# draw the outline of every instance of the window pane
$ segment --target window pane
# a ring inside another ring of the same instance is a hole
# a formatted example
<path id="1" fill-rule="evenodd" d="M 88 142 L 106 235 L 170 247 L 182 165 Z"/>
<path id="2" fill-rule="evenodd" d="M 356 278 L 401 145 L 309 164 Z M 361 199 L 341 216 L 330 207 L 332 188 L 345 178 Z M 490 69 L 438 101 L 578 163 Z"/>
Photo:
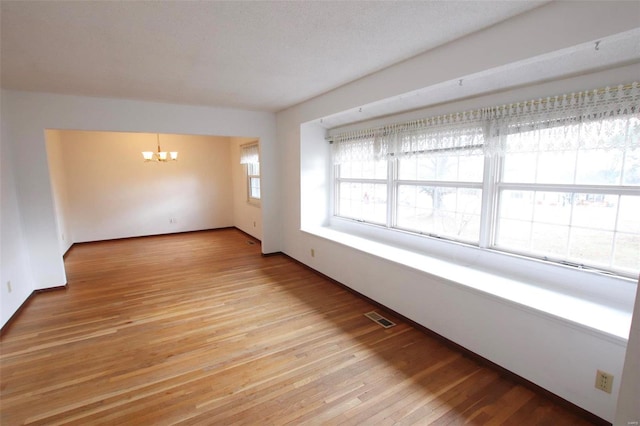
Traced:
<path id="1" fill-rule="evenodd" d="M 482 182 L 484 169 L 484 155 L 469 155 L 458 157 L 459 162 L 458 181 L 475 182 Z"/>
<path id="2" fill-rule="evenodd" d="M 635 271 L 637 272 L 640 267 L 640 234 L 617 233 L 615 241 L 615 252 L 613 262 L 613 266 Z"/>
<path id="3" fill-rule="evenodd" d="M 615 249 L 613 261 L 613 266 L 629 269 L 636 271 L 640 268 L 640 196 L 621 196 L 619 205 L 617 230 L 620 231 L 616 234 L 615 243 Z"/>
<path id="4" fill-rule="evenodd" d="M 519 153 L 505 153 L 503 179 L 504 182 L 569 184 L 573 183 L 576 158 L 576 151 L 550 151 L 552 152 L 531 153 L 533 152 Z"/>
<path id="5" fill-rule="evenodd" d="M 586 228 L 612 230 L 615 228 L 618 202 L 618 195 L 590 194 L 579 193 L 573 195 L 573 204 L 572 225 Z"/>
<path id="6" fill-rule="evenodd" d="M 574 182 L 574 173 L 576 158 L 576 151 L 551 151 L 549 152 L 542 152 L 538 154 L 536 176 L 535 183 L 570 184 Z"/>
<path id="7" fill-rule="evenodd" d="M 520 220 L 531 221 L 533 217 L 533 210 L 535 193 L 530 191 L 518 191 L 506 190 L 501 192 L 499 208 L 499 218 L 507 218 Z"/>
<path id="8" fill-rule="evenodd" d="M 260 186 L 260 178 L 251 177 L 250 180 L 250 197 L 253 198 L 260 199 L 261 195 Z"/>
<path id="9" fill-rule="evenodd" d="M 640 234 L 640 196 L 621 196 L 619 208 L 617 230 L 625 232 L 631 232 L 636 234 Z"/>
<path id="10" fill-rule="evenodd" d="M 576 160 L 576 154 L 578 149 L 580 132 L 578 126 L 565 126 L 511 134 L 507 136 L 502 179 L 505 182 L 534 183 L 573 183 Z"/>
<path id="11" fill-rule="evenodd" d="M 387 179 L 387 161 L 385 160 L 374 162 L 345 162 L 338 167 L 338 176 L 341 178 L 368 179 Z"/>
<path id="12" fill-rule="evenodd" d="M 554 259 L 566 259 L 572 262 L 604 267 L 617 266 L 638 270 L 638 242 L 640 238 L 640 196 L 623 196 L 608 194 L 567 193 L 555 192 L 502 190 L 499 197 L 499 207 L 495 246 Z"/>
<path id="13" fill-rule="evenodd" d="M 553 258 L 561 258 L 566 257 L 569 237 L 569 227 L 532 222 L 531 251 L 535 253 Z"/>
<path id="14" fill-rule="evenodd" d="M 452 156 L 435 156 L 436 162 L 436 180 L 449 181 L 458 181 L 458 157 Z"/>
<path id="15" fill-rule="evenodd" d="M 532 223 L 534 214 L 535 196 L 535 192 L 529 191 L 504 190 L 500 192 L 498 215 L 496 224 L 497 228 L 495 245 L 499 247 L 511 248 L 520 251 L 530 251 L 531 247 L 532 231 Z"/>
<path id="16" fill-rule="evenodd" d="M 466 152 L 462 151 L 454 155 L 419 155 L 398 159 L 398 178 L 401 180 L 420 180 L 451 181 L 474 182 L 481 182 L 483 178 L 484 162 L 484 156 L 480 155 L 468 155 Z"/>
<path id="17" fill-rule="evenodd" d="M 247 163 L 247 171 L 248 175 L 260 176 L 260 167 L 259 163 Z"/>
<path id="18" fill-rule="evenodd" d="M 591 149 L 578 152 L 577 164 L 576 181 L 577 184 L 612 185 L 616 185 L 620 183 L 623 161 L 623 152 L 619 150 L 613 150 Z"/>
<path id="19" fill-rule="evenodd" d="M 550 192 L 541 192 L 535 192 L 535 204 L 533 207 L 533 221 L 539 223 L 552 224 L 556 224 L 568 226 L 571 218 L 571 203 L 572 193 Z"/>
<path id="20" fill-rule="evenodd" d="M 515 249 L 521 251 L 529 251 L 531 244 L 531 227 L 532 223 L 527 220 L 523 220 L 500 218 L 497 224 L 498 227 L 496 241 L 496 246 L 501 247 Z"/>
<path id="21" fill-rule="evenodd" d="M 512 134 L 507 136 L 502 178 L 504 182 L 566 184 L 618 185 L 622 182 L 626 185 L 640 185 L 640 160 L 636 140 L 634 123 L 639 120 L 625 118 L 583 123 L 575 125 L 559 126 L 533 131 Z"/>
<path id="22" fill-rule="evenodd" d="M 387 212 L 387 184 L 377 184 L 346 182 L 341 182 L 338 187 L 338 206 L 337 215 L 340 216 L 374 223 L 385 224 Z"/>
<path id="23" fill-rule="evenodd" d="M 630 149 L 626 151 L 625 156 L 623 176 L 623 185 L 640 185 L 640 147 L 635 149 Z"/>
<path id="24" fill-rule="evenodd" d="M 444 236 L 465 241 L 477 242 L 479 235 L 480 214 L 481 206 L 481 189 L 423 186 L 413 185 L 398 185 L 398 201 L 396 226 L 403 229 Z"/>
<path id="25" fill-rule="evenodd" d="M 497 221 L 496 246 L 510 248 L 520 252 L 529 251 L 542 256 L 565 256 L 567 252 L 569 229 L 571 214 L 571 193 L 505 190 L 500 193 L 498 220 Z"/>
<path id="26" fill-rule="evenodd" d="M 505 154 L 504 162 L 503 177 L 503 182 L 512 182 L 531 183 L 535 182 L 536 176 L 537 153 L 529 152 L 522 153 L 511 153 Z"/>
<path id="27" fill-rule="evenodd" d="M 572 231 L 569 255 L 570 260 L 576 261 L 579 263 L 587 263 L 605 266 L 609 266 L 613 247 L 614 232 L 610 231 L 604 231 L 592 229 L 575 227 Z"/>
<path id="28" fill-rule="evenodd" d="M 403 157 L 398 160 L 398 178 L 401 180 L 435 180 L 436 176 L 436 157 L 418 156 L 413 156 L 411 157 Z"/>

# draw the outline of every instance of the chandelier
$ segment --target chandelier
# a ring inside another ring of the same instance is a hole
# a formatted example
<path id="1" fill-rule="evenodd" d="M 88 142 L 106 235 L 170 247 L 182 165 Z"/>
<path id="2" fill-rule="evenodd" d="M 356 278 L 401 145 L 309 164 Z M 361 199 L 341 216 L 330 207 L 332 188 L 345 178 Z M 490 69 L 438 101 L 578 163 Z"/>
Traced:
<path id="1" fill-rule="evenodd" d="M 161 150 L 160 145 L 159 138 L 159 134 L 157 134 L 157 152 L 147 151 L 143 151 L 142 154 L 145 162 L 155 161 L 156 162 L 160 162 L 177 161 L 178 153 L 177 151 L 167 152 Z"/>

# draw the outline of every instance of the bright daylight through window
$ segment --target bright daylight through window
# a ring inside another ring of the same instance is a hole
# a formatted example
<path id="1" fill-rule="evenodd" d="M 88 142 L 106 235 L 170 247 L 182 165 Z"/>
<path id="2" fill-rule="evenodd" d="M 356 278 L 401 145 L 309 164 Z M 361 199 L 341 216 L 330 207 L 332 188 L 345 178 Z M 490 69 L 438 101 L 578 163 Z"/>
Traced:
<path id="1" fill-rule="evenodd" d="M 380 226 L 576 266 L 615 272 L 630 277 L 637 276 L 640 263 L 640 88 L 635 84 L 449 115 L 332 136 L 334 171 L 334 215 Z"/>
<path id="2" fill-rule="evenodd" d="M 260 182 L 260 173 L 259 150 L 258 144 L 252 144 L 248 145 L 241 146 L 241 164 L 244 164 L 247 178 L 247 200 L 254 203 L 259 202 L 261 197 Z"/>

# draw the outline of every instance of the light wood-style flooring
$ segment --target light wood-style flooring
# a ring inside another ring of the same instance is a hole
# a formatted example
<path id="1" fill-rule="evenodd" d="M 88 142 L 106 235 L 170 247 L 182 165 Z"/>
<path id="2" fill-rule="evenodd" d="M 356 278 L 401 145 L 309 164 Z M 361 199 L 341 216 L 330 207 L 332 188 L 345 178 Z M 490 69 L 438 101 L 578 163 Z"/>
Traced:
<path id="1" fill-rule="evenodd" d="M 261 256 L 260 245 L 236 229 L 211 231 L 74 245 L 66 258 L 68 289 L 36 294 L 2 334 L 0 362 L 0 424 L 157 425 L 173 424 L 196 425 L 280 425 L 284 424 L 405 425 L 451 424 L 574 425 L 589 424 L 585 419 L 495 371 L 380 309 L 283 255 Z M 374 309 L 399 323 L 386 330 L 362 315 Z"/>

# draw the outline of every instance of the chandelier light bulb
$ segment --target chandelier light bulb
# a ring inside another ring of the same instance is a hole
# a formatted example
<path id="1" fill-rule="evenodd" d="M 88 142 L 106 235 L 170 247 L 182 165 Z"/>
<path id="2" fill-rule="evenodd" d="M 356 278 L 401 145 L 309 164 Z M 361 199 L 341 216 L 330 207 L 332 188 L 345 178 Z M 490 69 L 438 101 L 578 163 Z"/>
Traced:
<path id="1" fill-rule="evenodd" d="M 177 161 L 178 155 L 178 151 L 173 151 L 169 152 L 161 150 L 159 139 L 159 134 L 157 134 L 157 152 L 147 151 L 143 151 L 142 155 L 145 162 L 153 161 L 158 162 Z"/>

